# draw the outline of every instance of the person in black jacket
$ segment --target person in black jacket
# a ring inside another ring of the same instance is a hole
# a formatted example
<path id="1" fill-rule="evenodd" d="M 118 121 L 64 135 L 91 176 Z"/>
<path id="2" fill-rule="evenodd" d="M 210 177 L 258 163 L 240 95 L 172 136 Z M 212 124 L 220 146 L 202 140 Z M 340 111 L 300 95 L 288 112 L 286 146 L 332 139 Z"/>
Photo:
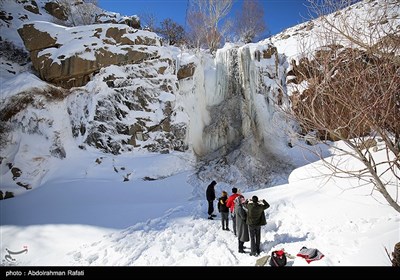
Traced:
<path id="1" fill-rule="evenodd" d="M 215 190 L 216 181 L 213 180 L 208 186 L 206 190 L 206 198 L 208 202 L 208 215 L 209 215 L 208 219 L 212 220 L 214 219 L 212 218 L 217 216 L 213 214 L 214 210 L 214 200 L 216 199 Z"/>
<path id="2" fill-rule="evenodd" d="M 229 228 L 229 209 L 226 205 L 226 202 L 228 198 L 228 194 L 226 191 L 222 191 L 222 195 L 218 200 L 217 206 L 218 208 L 219 213 L 220 211 L 221 217 L 222 229 L 227 231 L 231 230 Z"/>

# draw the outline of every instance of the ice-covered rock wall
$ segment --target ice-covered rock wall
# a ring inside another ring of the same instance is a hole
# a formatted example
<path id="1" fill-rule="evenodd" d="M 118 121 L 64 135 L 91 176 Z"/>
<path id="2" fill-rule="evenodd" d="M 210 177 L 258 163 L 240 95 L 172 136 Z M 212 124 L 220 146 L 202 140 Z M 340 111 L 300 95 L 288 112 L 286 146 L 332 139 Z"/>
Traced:
<path id="1" fill-rule="evenodd" d="M 205 80 L 205 84 L 214 82 L 215 85 L 206 86 L 209 108 L 211 122 L 204 127 L 203 134 L 203 138 L 205 149 L 207 153 L 222 149 L 222 154 L 226 153 L 238 146 L 243 138 L 242 122 L 243 114 L 242 110 L 243 104 L 243 89 L 240 82 L 242 74 L 239 66 L 238 51 L 237 47 L 223 48 L 217 52 L 215 60 L 215 80 Z"/>
<path id="2" fill-rule="evenodd" d="M 286 119 L 283 114 L 282 109 L 289 104 L 289 99 L 286 93 L 286 71 L 287 67 L 286 56 L 279 54 L 277 49 L 272 44 L 249 44 L 239 48 L 240 56 L 240 61 L 241 85 L 243 89 L 244 104 L 243 125 L 242 125 L 245 137 L 254 137 L 254 144 L 272 155 L 277 155 L 282 156 L 282 152 L 287 149 L 288 140 L 286 132 L 289 126 Z"/>
<path id="3" fill-rule="evenodd" d="M 260 45 L 255 44 L 242 46 L 230 44 L 218 50 L 214 59 L 205 56 L 196 59 L 197 67 L 193 79 L 181 81 L 181 93 L 184 97 L 183 101 L 191 123 L 189 127 L 189 141 L 194 151 L 200 156 L 215 155 L 225 155 L 241 146 L 245 142 L 252 142 L 254 146 L 254 154 L 259 154 L 263 150 L 273 147 L 275 148 L 269 152 L 279 154 L 275 147 L 288 144 L 283 132 L 286 125 L 280 113 L 280 106 L 287 101 L 284 84 L 286 62 L 271 45 L 266 44 Z"/>
<path id="4" fill-rule="evenodd" d="M 204 173 L 211 173 L 215 178 L 234 184 L 253 185 L 256 189 L 257 185 L 269 185 L 277 182 L 276 178 L 283 178 L 282 174 L 290 170 L 290 161 L 286 156 L 289 141 L 285 132 L 289 126 L 282 114 L 282 106 L 288 103 L 285 84 L 287 63 L 285 55 L 279 55 L 277 49 L 272 45 L 267 43 L 242 45 L 228 44 L 223 48 L 218 50 L 215 57 L 202 53 L 178 57 L 178 63 L 193 63 L 196 67 L 193 76 L 179 81 L 181 87 L 175 104 L 180 104 L 188 116 L 188 126 L 187 143 L 198 157 L 206 162 L 199 172 L 200 177 L 208 178 Z"/>

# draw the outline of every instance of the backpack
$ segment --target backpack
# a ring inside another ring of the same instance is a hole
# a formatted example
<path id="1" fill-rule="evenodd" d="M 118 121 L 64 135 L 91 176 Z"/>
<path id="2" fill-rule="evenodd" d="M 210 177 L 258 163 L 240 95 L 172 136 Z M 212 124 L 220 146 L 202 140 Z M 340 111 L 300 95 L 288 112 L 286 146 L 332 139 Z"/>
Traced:
<path id="1" fill-rule="evenodd" d="M 281 267 L 286 265 L 287 264 L 287 260 L 285 252 L 282 250 L 276 250 L 278 251 L 274 251 L 271 253 L 270 262 L 269 261 L 270 266 L 275 267 Z"/>

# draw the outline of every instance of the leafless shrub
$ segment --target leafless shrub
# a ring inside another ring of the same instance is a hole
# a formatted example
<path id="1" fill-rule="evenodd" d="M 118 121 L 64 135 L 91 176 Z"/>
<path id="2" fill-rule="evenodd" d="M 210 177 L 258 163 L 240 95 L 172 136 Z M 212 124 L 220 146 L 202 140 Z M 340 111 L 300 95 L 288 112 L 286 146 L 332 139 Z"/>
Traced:
<path id="1" fill-rule="evenodd" d="M 16 46 L 12 43 L 6 40 L 0 40 L 0 55 L 4 58 L 10 61 L 15 62 L 21 65 L 27 63 L 29 59 L 29 54 L 23 49 Z"/>
<path id="2" fill-rule="evenodd" d="M 396 21 L 383 21 L 392 17 L 391 12 L 395 3 L 389 0 L 379 2 L 380 8 L 369 6 L 367 16 L 360 16 L 352 10 L 358 8 L 349 0 L 327 0 L 321 1 L 309 0 L 313 12 L 319 15 L 323 27 L 318 31 L 312 30 L 314 38 L 319 38 L 317 50 L 308 43 L 303 41 L 303 57 L 297 62 L 292 62 L 292 69 L 290 74 L 296 77 L 290 81 L 298 87 L 292 96 L 291 116 L 300 124 L 303 134 L 314 135 L 313 142 L 321 142 L 336 148 L 329 140 L 341 140 L 351 149 L 340 151 L 357 158 L 364 166 L 356 170 L 342 170 L 337 163 L 324 161 L 337 177 L 344 174 L 358 178 L 361 184 L 373 183 L 375 187 L 395 210 L 400 212 L 399 198 L 398 196 L 400 175 L 400 68 L 399 57 L 400 51 L 399 36 L 396 31 Z M 377 163 L 372 149 L 365 149 L 371 141 L 378 143 L 386 150 L 386 161 Z M 327 12 L 335 12 L 330 16 L 326 16 Z M 395 192 L 387 191 L 394 186 Z M 308 84 L 304 90 L 304 83 Z"/>

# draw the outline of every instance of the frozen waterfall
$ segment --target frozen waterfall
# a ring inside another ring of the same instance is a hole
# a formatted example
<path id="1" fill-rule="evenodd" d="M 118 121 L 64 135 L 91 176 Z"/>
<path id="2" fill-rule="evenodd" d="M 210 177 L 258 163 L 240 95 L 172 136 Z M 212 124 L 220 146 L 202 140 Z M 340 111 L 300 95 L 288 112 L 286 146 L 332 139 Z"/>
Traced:
<path id="1" fill-rule="evenodd" d="M 226 177 L 232 177 L 232 184 L 238 177 L 245 178 L 246 185 L 271 185 L 275 182 L 284 180 L 290 161 L 286 156 L 288 149 L 288 142 L 286 132 L 288 125 L 279 108 L 288 101 L 285 88 L 286 58 L 279 55 L 272 45 L 249 44 L 242 46 L 228 44 L 223 48 L 218 50 L 215 57 L 201 53 L 196 54 L 196 69 L 192 79 L 180 81 L 180 94 L 177 100 L 188 115 L 189 122 L 187 142 L 199 159 L 214 160 L 223 159 L 224 168 L 211 168 L 214 173 L 217 169 L 221 171 L 220 178 L 229 181 Z M 237 176 L 225 175 L 234 172 L 242 174 Z"/>
<path id="2" fill-rule="evenodd" d="M 227 45 L 223 48 L 218 50 L 215 58 L 203 56 L 197 61 L 197 65 L 193 80 L 184 82 L 181 86 L 181 91 L 185 91 L 184 98 L 191 123 L 189 127 L 189 140 L 194 151 L 201 156 L 212 154 L 224 155 L 236 149 L 245 142 L 251 142 L 252 152 L 256 155 L 266 150 L 276 150 L 276 147 L 287 144 L 283 131 L 284 122 L 279 116 L 277 109 L 278 102 L 283 102 L 283 89 L 281 85 L 284 74 L 284 69 L 276 59 L 278 56 L 260 59 L 264 49 L 270 46 L 246 45 L 241 47 L 236 45 Z M 274 151 L 279 155 L 281 151 Z"/>

